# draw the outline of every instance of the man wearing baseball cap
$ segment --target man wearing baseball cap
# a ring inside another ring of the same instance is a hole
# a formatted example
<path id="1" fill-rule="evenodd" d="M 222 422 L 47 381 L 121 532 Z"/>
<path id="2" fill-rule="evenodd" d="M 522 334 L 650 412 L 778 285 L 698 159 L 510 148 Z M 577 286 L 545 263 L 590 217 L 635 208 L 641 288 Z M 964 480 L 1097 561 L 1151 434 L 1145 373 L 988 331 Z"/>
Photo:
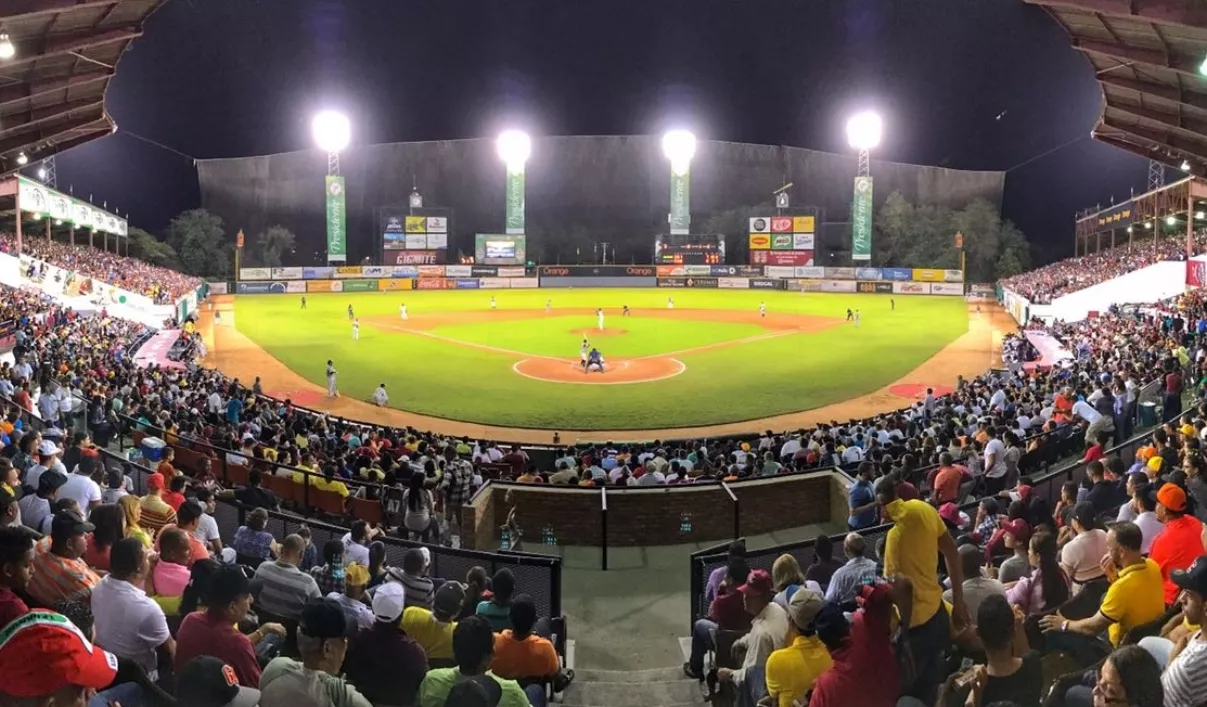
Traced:
<path id="1" fill-rule="evenodd" d="M 435 593 L 432 610 L 416 606 L 405 607 L 401 621 L 402 627 L 407 634 L 419 643 L 432 663 L 451 665 L 453 660 L 452 637 L 466 597 L 465 585 L 455 581 L 446 581 Z"/>
<path id="2" fill-rule="evenodd" d="M 94 526 L 86 522 L 75 511 L 61 511 L 55 514 L 51 526 L 51 543 L 48 551 L 37 555 L 34 561 L 32 577 L 26 587 L 30 596 L 46 607 L 65 601 L 88 601 L 92 590 L 101 579 L 82 559 L 87 547 L 86 535 L 94 530 Z"/>
<path id="3" fill-rule="evenodd" d="M 803 703 L 806 695 L 813 687 L 816 680 L 832 663 L 830 654 L 818 638 L 814 621 L 825 603 L 821 594 L 802 586 L 793 594 L 788 611 L 794 630 L 791 644 L 772 653 L 766 661 L 766 687 L 775 704 L 781 707 L 790 707 L 798 701 Z"/>
<path id="4" fill-rule="evenodd" d="M 256 707 L 260 700 L 260 690 L 240 685 L 238 675 L 232 666 L 213 656 L 202 655 L 194 658 L 182 666 L 176 677 L 176 701 L 178 707 Z"/>
<path id="5" fill-rule="evenodd" d="M 165 490 L 165 480 L 162 474 L 155 473 L 149 475 L 146 480 L 147 493 L 142 499 L 140 525 L 154 536 L 164 526 L 177 523 L 177 513 L 162 497 Z"/>
<path id="6" fill-rule="evenodd" d="M 95 646 L 63 615 L 50 612 L 35 612 L 24 615 L 0 630 L 0 702 L 26 702 L 44 707 L 84 707 L 90 690 L 100 690 L 109 686 L 116 677 L 118 662 L 115 656 Z"/>
<path id="7" fill-rule="evenodd" d="M 1199 520 L 1189 513 L 1188 499 L 1184 490 L 1175 483 L 1167 482 L 1158 489 L 1156 514 L 1158 520 L 1164 523 L 1164 528 L 1152 542 L 1149 556 L 1160 568 L 1164 584 L 1164 600 L 1167 605 L 1175 603 L 1180 589 L 1172 580 L 1171 573 L 1175 570 L 1185 570 L 1204 550 L 1200 539 L 1203 529 Z"/>
<path id="8" fill-rule="evenodd" d="M 261 707 L 296 707 L 301 704 L 310 707 L 371 707 L 371 703 L 354 687 L 338 675 L 343 665 L 350 638 L 358 633 L 356 623 L 349 621 L 340 604 L 328 599 L 313 599 L 306 604 L 301 613 L 297 631 L 297 645 L 302 661 L 281 657 L 273 659 L 265 668 L 260 681 Z"/>
<path id="9" fill-rule="evenodd" d="M 775 592 L 770 575 L 764 570 L 758 569 L 751 571 L 745 584 L 737 588 L 742 595 L 746 610 L 753 617 L 750 631 L 734 642 L 732 651 L 745 651 L 742 667 L 738 669 L 718 668 L 717 675 L 719 680 L 732 682 L 738 690 L 746 693 L 750 698 L 749 704 L 756 704 L 766 691 L 764 669 L 769 656 L 786 645 L 789 625 L 787 613 L 773 599 Z"/>
<path id="10" fill-rule="evenodd" d="M 1158 637 L 1148 637 L 1141 639 L 1139 645 L 1153 655 L 1163 670 L 1161 679 L 1164 693 L 1164 704 L 1168 707 L 1196 707 L 1207 703 L 1207 638 L 1200 629 L 1186 635 L 1176 643 L 1166 638 Z M 1174 570 L 1170 577 L 1181 592 L 1180 602 L 1185 620 L 1195 626 L 1201 626 L 1207 616 L 1207 556 L 1199 556 L 1187 570 Z"/>
<path id="11" fill-rule="evenodd" d="M 908 580 L 902 577 L 895 580 L 893 584 L 865 584 L 858 589 L 857 601 L 860 607 L 849 623 L 839 605 L 828 601 L 812 620 L 817 636 L 830 652 L 833 665 L 818 676 L 809 701 L 810 707 L 843 707 L 857 704 L 863 707 L 890 707 L 896 703 L 900 687 L 899 669 L 891 640 L 894 606 L 903 621 L 907 620 L 912 601 L 912 588 Z M 874 674 L 875 680 L 867 679 Z"/>
<path id="12" fill-rule="evenodd" d="M 375 620 L 370 630 L 360 632 L 345 661 L 348 680 L 359 689 L 366 698 L 378 705 L 409 705 L 413 703 L 428 668 L 427 656 L 422 647 L 401 628 L 400 621 L 405 603 L 405 589 L 398 582 L 388 582 L 378 587 L 372 599 L 372 610 Z"/>

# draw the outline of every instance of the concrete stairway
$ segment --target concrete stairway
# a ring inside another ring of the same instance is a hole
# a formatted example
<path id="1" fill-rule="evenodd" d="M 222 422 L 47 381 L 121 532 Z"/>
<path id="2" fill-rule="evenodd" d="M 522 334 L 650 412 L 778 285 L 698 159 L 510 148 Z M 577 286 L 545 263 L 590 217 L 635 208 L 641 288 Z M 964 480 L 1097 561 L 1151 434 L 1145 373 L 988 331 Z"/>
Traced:
<path id="1" fill-rule="evenodd" d="M 596 670 L 576 669 L 576 679 L 560 697 L 560 704 L 564 707 L 693 707 L 706 704 L 698 681 L 685 679 L 679 667 L 629 671 L 617 670 Z"/>

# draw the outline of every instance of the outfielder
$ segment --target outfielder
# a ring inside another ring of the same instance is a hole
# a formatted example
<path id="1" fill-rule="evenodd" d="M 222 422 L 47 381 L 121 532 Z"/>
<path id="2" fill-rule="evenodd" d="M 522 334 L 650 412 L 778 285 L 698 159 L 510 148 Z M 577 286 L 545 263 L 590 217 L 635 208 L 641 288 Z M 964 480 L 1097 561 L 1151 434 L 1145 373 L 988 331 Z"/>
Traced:
<path id="1" fill-rule="evenodd" d="M 765 302 L 760 302 L 759 309 L 759 313 L 761 318 L 765 318 L 766 314 L 766 307 Z"/>
<path id="2" fill-rule="evenodd" d="M 494 296 L 491 296 L 489 306 L 492 311 L 496 310 L 497 305 L 496 300 Z"/>
<path id="3" fill-rule="evenodd" d="M 305 296 L 303 295 L 301 298 L 301 309 L 304 310 L 307 308 L 307 301 Z"/>
<path id="4" fill-rule="evenodd" d="M 668 296 L 667 307 L 669 309 L 673 309 L 674 305 L 673 298 L 669 297 Z"/>
<path id="5" fill-rule="evenodd" d="M 326 374 L 328 394 L 329 399 L 338 397 L 337 378 L 337 373 L 332 360 L 327 360 Z"/>
<path id="6" fill-rule="evenodd" d="M 354 314 L 353 307 L 350 303 L 347 308 L 348 319 L 350 320 L 350 321 L 354 319 Z"/>
<path id="7" fill-rule="evenodd" d="M 547 299 L 545 305 L 545 312 L 550 314 L 551 310 L 551 299 Z"/>
<path id="8" fill-rule="evenodd" d="M 403 320 L 408 320 L 407 306 L 404 303 L 400 305 L 400 318 Z"/>
<path id="9" fill-rule="evenodd" d="M 352 325 L 352 337 L 354 341 L 359 341 L 359 324 L 358 320 L 354 319 Z"/>

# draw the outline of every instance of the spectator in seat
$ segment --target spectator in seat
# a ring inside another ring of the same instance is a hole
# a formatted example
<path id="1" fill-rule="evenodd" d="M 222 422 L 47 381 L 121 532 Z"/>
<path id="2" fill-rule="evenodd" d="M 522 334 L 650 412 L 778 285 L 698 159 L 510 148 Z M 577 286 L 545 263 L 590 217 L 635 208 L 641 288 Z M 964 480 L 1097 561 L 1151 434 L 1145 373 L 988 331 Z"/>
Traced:
<path id="1" fill-rule="evenodd" d="M 90 605 L 94 617 L 97 642 L 120 657 L 132 660 L 153 680 L 157 679 L 159 661 L 171 662 L 175 651 L 175 641 L 170 635 L 164 610 L 139 587 L 150 575 L 149 552 L 137 539 L 127 538 L 119 541 L 114 545 L 111 555 L 111 571 L 92 591 Z"/>
<path id="2" fill-rule="evenodd" d="M 529 707 L 528 696 L 516 681 L 502 678 L 489 671 L 493 656 L 495 638 L 490 626 L 482 616 L 472 616 L 460 621 L 453 633 L 453 651 L 457 666 L 452 668 L 441 668 L 429 670 L 420 687 L 416 702 L 418 707 L 443 707 L 450 704 L 462 704 L 449 699 L 450 694 L 459 694 L 469 682 L 477 683 L 483 691 L 499 698 L 482 704 L 495 704 L 499 707 Z M 465 704 L 480 704 L 474 701 Z"/>
<path id="3" fill-rule="evenodd" d="M 35 557 L 33 536 L 20 526 L 0 527 L 0 628 L 23 615 L 29 613 L 29 609 L 23 597 L 32 574 Z"/>
<path id="4" fill-rule="evenodd" d="M 1106 707 L 1114 705 L 1127 705 L 1133 707 L 1165 707 L 1164 690 L 1161 678 L 1161 668 L 1151 654 L 1139 646 L 1129 645 L 1117 649 L 1108 656 L 1097 673 L 1096 680 L 1092 687 L 1077 685 L 1067 692 L 1064 701 L 1065 705 L 1090 705 Z"/>
<path id="5" fill-rule="evenodd" d="M 1140 551 L 1142 535 L 1134 523 L 1124 522 L 1113 526 L 1107 538 L 1109 557 L 1101 562 L 1110 584 L 1098 612 L 1091 617 L 1079 620 L 1068 620 L 1058 612 L 1041 617 L 1040 626 L 1047 633 L 1046 644 L 1050 650 L 1065 650 L 1092 663 L 1092 653 L 1087 652 L 1087 642 L 1093 640 L 1104 631 L 1108 632 L 1110 643 L 1117 647 L 1128 630 L 1155 620 L 1164 613 L 1163 587 L 1160 569 L 1151 559 L 1144 558 Z"/>
<path id="6" fill-rule="evenodd" d="M 176 523 L 164 526 L 159 535 L 161 539 L 164 532 L 170 529 L 179 529 L 185 532 L 185 537 L 190 549 L 189 557 L 187 563 L 189 565 L 196 561 L 209 558 L 209 551 L 204 542 L 196 536 L 196 532 L 199 527 L 204 511 L 201 505 L 196 500 L 189 500 L 182 504 L 178 510 Z M 160 543 L 156 543 L 157 548 Z"/>
<path id="7" fill-rule="evenodd" d="M 344 608 L 350 619 L 362 629 L 367 629 L 372 627 L 374 620 L 374 615 L 366 601 L 366 590 L 369 579 L 369 573 L 366 567 L 353 563 L 347 566 L 344 577 L 344 590 L 340 592 L 330 592 L 325 595 L 327 599 L 335 600 Z"/>
<path id="8" fill-rule="evenodd" d="M 349 531 L 342 539 L 345 546 L 344 558 L 347 563 L 356 562 L 367 567 L 371 566 L 368 545 L 376 534 L 369 526 L 368 522 L 361 520 L 354 520 Z"/>
<path id="9" fill-rule="evenodd" d="M 502 631 L 511 627 L 510 620 L 510 607 L 515 587 L 514 576 L 508 568 L 501 568 L 492 576 L 492 597 L 479 603 L 475 614 L 485 619 L 493 631 Z"/>
<path id="10" fill-rule="evenodd" d="M 181 475 L 171 476 L 168 482 L 168 490 L 162 494 L 163 501 L 178 513 L 181 506 L 185 501 L 185 497 L 184 492 L 188 486 L 188 477 Z"/>
<path id="11" fill-rule="evenodd" d="M 909 581 L 902 578 L 892 584 L 866 585 L 859 587 L 857 601 L 861 606 L 849 623 L 837 603 L 827 601 L 813 621 L 817 636 L 831 653 L 832 665 L 817 677 L 809 702 L 810 707 L 844 707 L 857 704 L 863 707 L 891 707 L 896 704 L 900 686 L 898 665 L 890 639 L 894 605 L 898 608 L 902 622 L 909 623 L 908 611 L 912 603 Z M 869 675 L 875 675 L 875 680 L 868 680 Z"/>
<path id="12" fill-rule="evenodd" d="M 272 562 L 264 562 L 257 567 L 252 583 L 258 606 L 271 615 L 289 620 L 299 619 L 309 600 L 322 598 L 314 578 L 297 568 L 306 544 L 297 534 L 291 534 L 282 542 L 278 559 Z"/>
<path id="13" fill-rule="evenodd" d="M 1185 634 L 1176 642 L 1160 637 L 1144 637 L 1138 644 L 1151 654 L 1162 669 L 1161 681 L 1164 691 L 1164 707 L 1197 707 L 1207 703 L 1207 639 L 1200 628 Z M 1170 578 L 1182 590 L 1180 601 L 1185 621 L 1199 628 L 1207 617 L 1204 604 L 1207 599 L 1207 556 L 1199 556 L 1188 570 L 1173 570 Z"/>
<path id="14" fill-rule="evenodd" d="M 1071 534 L 1076 534 L 1063 546 L 1060 562 L 1061 566 L 1074 583 L 1075 590 L 1079 590 L 1082 585 L 1103 578 L 1102 558 L 1109 551 L 1107 533 L 1097 526 L 1096 514 L 1093 504 L 1087 501 L 1081 501 L 1074 506 L 1071 525 Z"/>
<path id="15" fill-rule="evenodd" d="M 19 514 L 22 521 L 25 526 L 41 534 L 45 533 L 46 524 L 52 519 L 54 513 L 53 506 L 57 499 L 59 490 L 65 485 L 68 480 L 66 476 L 55 472 L 46 472 L 39 477 L 36 493 L 23 496 L 18 502 Z"/>
<path id="16" fill-rule="evenodd" d="M 165 489 L 165 480 L 163 476 L 158 474 L 150 474 L 146 480 L 147 493 L 141 500 L 141 518 L 140 525 L 154 537 L 164 526 L 176 523 L 176 511 L 164 501 L 163 496 Z"/>
<path id="17" fill-rule="evenodd" d="M 83 707 L 95 691 L 110 687 L 117 675 L 117 657 L 105 650 L 95 647 L 73 623 L 60 614 L 49 612 L 27 613 L 22 619 L 9 624 L 0 631 L 0 703 L 8 705 L 36 705 L 40 707 Z"/>
<path id="18" fill-rule="evenodd" d="M 981 569 L 982 555 L 978 547 L 974 545 L 964 545 L 959 548 L 959 556 L 962 563 L 963 589 L 964 601 L 970 615 L 975 617 L 981 603 L 991 596 L 999 596 L 1004 597 L 1006 592 L 1004 585 L 996 579 L 983 576 Z M 953 596 L 953 590 L 949 589 L 943 593 L 944 602 L 952 602 Z"/>
<path id="19" fill-rule="evenodd" d="M 764 669 L 769 656 L 787 644 L 789 620 L 786 612 L 772 601 L 773 590 L 768 573 L 763 570 L 753 570 L 738 591 L 743 597 L 746 610 L 752 617 L 751 630 L 735 641 L 732 648 L 735 653 L 745 652 L 742 665 L 739 669 L 717 668 L 717 678 L 722 682 L 732 682 L 740 697 L 744 695 L 749 704 L 756 704 L 766 692 L 765 675 Z M 795 600 L 804 589 L 793 595 Z"/>
<path id="20" fill-rule="evenodd" d="M 54 516 L 51 528 L 51 541 L 49 550 L 38 554 L 33 563 L 33 575 L 26 587 L 30 597 L 45 607 L 67 601 L 87 601 L 93 589 L 101 579 L 82 559 L 87 547 L 86 535 L 95 529 L 93 525 L 82 520 L 78 513 L 63 511 Z"/>
<path id="21" fill-rule="evenodd" d="M 103 469 L 92 456 L 80 458 L 72 473 L 68 475 L 66 483 L 58 490 L 57 498 L 73 498 L 79 505 L 82 511 L 82 515 L 87 518 L 92 509 L 101 504 L 102 500 L 102 494 L 98 481 L 103 479 Z"/>
<path id="22" fill-rule="evenodd" d="M 1164 530 L 1164 525 L 1156 515 L 1157 505 L 1156 491 L 1153 485 L 1148 483 L 1146 479 L 1136 485 L 1132 494 L 1132 501 L 1121 508 L 1133 507 L 1137 511 L 1130 520 L 1140 528 L 1144 539 L 1141 552 L 1148 554 L 1156 537 Z"/>
<path id="23" fill-rule="evenodd" d="M 110 571 L 110 555 L 113 545 L 126 536 L 125 518 L 121 507 L 115 504 L 103 504 L 92 509 L 89 519 L 96 529 L 87 538 L 87 548 L 84 555 L 84 561 L 95 570 Z"/>
<path id="24" fill-rule="evenodd" d="M 323 596 L 328 596 L 333 593 L 343 595 L 346 580 L 345 565 L 343 559 L 344 545 L 339 539 L 332 539 L 323 544 L 323 565 L 310 568 L 309 573 L 315 580 Z"/>
<path id="25" fill-rule="evenodd" d="M 1069 577 L 1061 567 L 1057 558 L 1057 547 L 1055 536 L 1047 532 L 1039 532 L 1032 536 L 1029 543 L 1028 561 L 1032 569 L 1030 575 L 1021 577 L 1007 592 L 1007 600 L 1027 615 L 1037 613 L 1060 606 L 1071 596 L 1071 589 Z"/>
<path id="26" fill-rule="evenodd" d="M 972 478 L 971 472 L 963 465 L 955 464 L 951 454 L 945 452 L 940 455 L 939 468 L 934 474 L 931 484 L 933 491 L 932 500 L 937 507 L 949 502 L 953 503 L 960 502 L 959 490 L 962 483 Z"/>
<path id="27" fill-rule="evenodd" d="M 746 549 L 744 540 L 736 540 L 730 543 L 727 552 L 727 564 L 716 568 L 710 573 L 705 589 L 704 599 L 706 603 L 711 604 L 717 593 L 721 583 L 726 578 L 728 561 L 736 558 L 745 559 L 746 555 Z"/>
<path id="28" fill-rule="evenodd" d="M 423 649 L 400 625 L 405 603 L 404 589 L 401 584 L 392 582 L 381 586 L 374 595 L 371 616 L 375 619 L 368 630 L 361 630 L 348 652 L 346 662 L 347 679 L 369 700 L 376 705 L 412 705 L 428 668 L 428 659 Z"/>
<path id="29" fill-rule="evenodd" d="M 817 678 L 832 665 L 832 659 L 825 645 L 817 638 L 815 620 L 825 604 L 822 594 L 803 587 L 793 595 L 788 612 L 794 637 L 788 645 L 771 653 L 767 660 L 765 670 L 766 690 L 777 707 L 789 707 L 804 702 L 808 693 L 813 687 Z M 761 697 L 752 693 L 751 697 Z"/>
<path id="30" fill-rule="evenodd" d="M 210 579 L 205 597 L 205 610 L 187 614 L 181 624 L 176 637 L 175 671 L 179 671 L 181 667 L 199 655 L 209 655 L 222 660 L 234 668 L 240 685 L 253 687 L 260 685 L 261 669 L 256 657 L 255 647 L 267 634 L 285 637 L 286 631 L 280 624 L 265 623 L 248 637 L 236 631 L 236 625 L 246 618 L 251 607 L 251 595 L 250 582 L 239 567 L 231 565 L 220 565 Z"/>
<path id="31" fill-rule="evenodd" d="M 709 619 L 713 625 L 708 626 L 710 633 L 715 630 L 732 631 L 745 631 L 749 629 L 752 616 L 746 611 L 743 596 L 736 590 L 743 584 L 750 573 L 750 568 L 744 560 L 735 560 L 730 562 L 728 569 L 728 575 L 719 592 L 709 608 Z"/>
<path id="32" fill-rule="evenodd" d="M 135 537 L 148 548 L 153 547 L 152 535 L 141 526 L 141 499 L 133 494 L 119 497 L 118 504 L 122 509 L 125 519 L 125 529 L 126 537 Z"/>
<path id="33" fill-rule="evenodd" d="M 279 547 L 272 534 L 266 531 L 268 516 L 267 512 L 262 508 L 256 508 L 247 515 L 247 524 L 238 528 L 232 541 L 232 547 L 239 556 L 261 561 L 267 560 L 279 551 Z"/>
<path id="34" fill-rule="evenodd" d="M 402 620 L 402 628 L 422 646 L 431 661 L 447 662 L 453 660 L 452 637 L 463 606 L 467 602 L 465 586 L 455 580 L 443 583 L 435 594 L 431 611 L 415 606 L 404 608 Z"/>
<path id="35" fill-rule="evenodd" d="M 159 558 L 150 574 L 149 591 L 157 597 L 174 598 L 181 597 L 190 580 L 191 548 L 186 532 L 178 527 L 164 529 L 160 535 Z"/>
<path id="36" fill-rule="evenodd" d="M 1105 479 L 1105 467 L 1101 461 L 1094 461 L 1087 464 L 1086 473 L 1091 483 L 1091 487 L 1087 493 L 1085 500 L 1090 502 L 1093 506 L 1095 514 L 1100 514 L 1113 509 L 1127 500 L 1121 497 L 1119 486 L 1114 482 Z"/>
<path id="37" fill-rule="evenodd" d="M 1011 556 L 1005 559 L 997 570 L 996 579 L 1005 585 L 1011 584 L 1030 573 L 1030 569 L 1028 544 L 1031 534 L 1031 530 L 1026 521 L 1019 519 L 1003 522 L 1000 528 L 1004 531 L 1003 542 L 1006 548 L 1012 551 Z"/>
<path id="38" fill-rule="evenodd" d="M 209 554 L 220 555 L 223 547 L 220 534 L 216 520 L 213 515 L 216 509 L 216 504 L 213 492 L 207 488 L 195 488 L 195 502 L 200 505 L 202 512 L 196 528 L 192 533 L 205 547 Z"/>
<path id="39" fill-rule="evenodd" d="M 182 707 L 256 707 L 260 700 L 260 692 L 256 689 L 240 686 L 233 667 L 219 659 L 209 656 L 198 656 L 182 667 L 176 678 L 177 706 Z"/>
<path id="40" fill-rule="evenodd" d="M 994 595 L 985 599 L 978 608 L 976 630 L 986 655 L 986 663 L 972 667 L 973 693 L 980 696 L 980 704 L 1011 703 L 1023 706 L 1040 704 L 1044 679 L 1040 653 L 1029 649 L 1024 628 L 1025 615 L 1012 607 L 1003 596 Z"/>
<path id="41" fill-rule="evenodd" d="M 866 556 L 868 551 L 866 540 L 859 533 L 851 532 L 845 537 L 843 548 L 848 561 L 834 573 L 826 590 L 825 597 L 827 601 L 843 604 L 854 601 L 862 585 L 874 583 L 877 573 L 876 561 Z"/>
<path id="42" fill-rule="evenodd" d="M 217 497 L 221 500 L 233 500 L 245 506 L 256 509 L 279 510 L 279 498 L 271 491 L 262 488 L 262 471 L 253 468 L 248 475 L 248 486 L 243 488 L 219 491 Z"/>
<path id="43" fill-rule="evenodd" d="M 349 621 L 343 609 L 335 602 L 323 599 L 315 599 L 307 604 L 301 613 L 297 634 L 297 643 L 301 661 L 286 657 L 275 658 L 265 667 L 260 683 L 261 696 L 260 707 L 297 707 L 302 704 L 311 707 L 371 707 L 370 701 L 345 679 L 338 677 L 349 646 L 349 639 L 358 633 L 357 625 Z"/>
<path id="44" fill-rule="evenodd" d="M 490 670 L 499 677 L 518 680 L 540 678 L 551 680 L 557 676 L 560 670 L 560 661 L 551 641 L 537 634 L 537 611 L 531 597 L 525 593 L 516 596 L 511 606 L 511 621 L 513 628 L 495 634 L 493 655 Z M 532 707 L 544 707 L 546 703 L 544 684 L 533 684 L 524 688 Z"/>
<path id="45" fill-rule="evenodd" d="M 820 534 L 814 541 L 814 555 L 812 563 L 805 572 L 805 578 L 818 583 L 823 591 L 829 584 L 832 576 L 843 563 L 833 558 L 832 542 L 826 534 Z"/>
<path id="46" fill-rule="evenodd" d="M 806 581 L 797 561 L 793 555 L 785 553 L 777 558 L 773 564 L 772 569 L 773 584 L 776 591 L 774 601 L 787 611 L 789 602 L 792 596 L 800 587 L 805 585 Z"/>
<path id="47" fill-rule="evenodd" d="M 1164 600 L 1167 605 L 1175 603 L 1181 590 L 1171 577 L 1173 571 L 1187 569 L 1204 550 L 1200 540 L 1204 528 L 1199 520 L 1189 513 L 1187 494 L 1180 486 L 1172 482 L 1163 484 L 1157 492 L 1156 517 L 1164 524 L 1164 528 L 1151 543 L 1150 558 L 1160 569 L 1164 584 Z"/>

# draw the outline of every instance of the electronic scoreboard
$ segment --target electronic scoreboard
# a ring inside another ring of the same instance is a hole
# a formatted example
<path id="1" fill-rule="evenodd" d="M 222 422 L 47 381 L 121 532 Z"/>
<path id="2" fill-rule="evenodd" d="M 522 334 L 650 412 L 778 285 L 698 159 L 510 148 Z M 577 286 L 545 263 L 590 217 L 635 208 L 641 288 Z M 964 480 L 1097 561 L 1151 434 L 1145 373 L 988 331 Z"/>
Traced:
<path id="1" fill-rule="evenodd" d="M 725 263 L 725 251 L 724 236 L 716 234 L 706 235 L 662 235 L 655 238 L 654 263 L 658 265 L 717 265 Z"/>

